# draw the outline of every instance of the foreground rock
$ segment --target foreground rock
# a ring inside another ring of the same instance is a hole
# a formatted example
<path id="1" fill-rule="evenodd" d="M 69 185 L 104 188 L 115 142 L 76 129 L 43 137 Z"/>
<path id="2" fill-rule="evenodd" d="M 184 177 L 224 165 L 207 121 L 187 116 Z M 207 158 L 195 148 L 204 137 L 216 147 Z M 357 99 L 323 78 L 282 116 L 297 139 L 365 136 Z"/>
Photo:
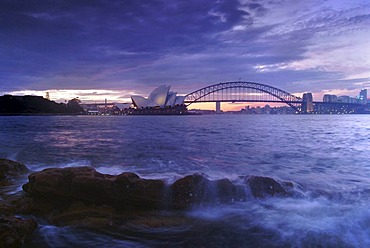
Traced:
<path id="1" fill-rule="evenodd" d="M 209 180 L 203 176 L 198 174 L 197 174 L 187 176 L 176 181 L 171 187 L 171 199 L 172 207 L 178 209 L 182 209 L 190 207 L 194 205 L 198 205 L 204 203 L 230 203 L 234 201 L 246 201 L 246 196 L 244 188 L 242 185 L 236 185 L 232 184 L 230 180 L 226 179 L 222 179 L 214 181 Z"/>
<path id="2" fill-rule="evenodd" d="M 5 159 L 0 158 L 0 185 L 4 185 L 8 180 L 7 179 L 18 176 L 22 175 L 29 172 L 28 168 L 23 164 L 11 160 Z"/>
<path id="3" fill-rule="evenodd" d="M 21 247 L 23 240 L 38 226 L 34 220 L 24 220 L 14 217 L 19 214 L 24 214 L 36 216 L 51 224 L 61 226 L 68 226 L 116 231 L 134 225 L 153 227 L 170 227 L 198 221 L 180 211 L 156 211 L 160 210 L 182 210 L 205 204 L 229 204 L 233 202 L 246 201 L 254 198 L 281 197 L 292 195 L 293 187 L 292 183 L 279 182 L 271 178 L 255 176 L 241 177 L 237 184 L 232 182 L 228 179 L 210 180 L 201 174 L 189 175 L 179 179 L 169 186 L 163 180 L 145 179 L 133 173 L 126 172 L 115 176 L 100 173 L 90 167 L 52 168 L 30 174 L 27 183 L 23 185 L 24 191 L 14 194 L 12 189 L 20 186 L 8 184 L 10 182 L 20 182 L 12 179 L 30 172 L 25 165 L 9 160 L 0 159 L 0 182 L 7 182 L 7 184 L 0 184 L 0 247 Z"/>
<path id="4" fill-rule="evenodd" d="M 271 178 L 254 176 L 241 177 L 238 184 L 234 183 L 227 179 L 211 180 L 200 174 L 194 174 L 181 178 L 169 185 L 162 180 L 144 179 L 133 173 L 124 173 L 115 176 L 100 173 L 90 167 L 73 167 L 71 168 L 50 168 L 39 172 L 33 173 L 28 176 L 29 181 L 23 187 L 24 191 L 13 195 L 4 196 L 0 204 L 0 213 L 7 213 L 6 226 L 0 227 L 0 235 L 7 236 L 10 232 L 15 236 L 19 234 L 25 235 L 33 230 L 34 225 L 29 224 L 30 228 L 21 227 L 19 223 L 35 223 L 31 220 L 25 222 L 14 217 L 17 214 L 25 214 L 39 217 L 51 224 L 62 226 L 70 226 L 110 230 L 114 231 L 127 225 L 142 223 L 149 226 L 173 226 L 177 223 L 184 223 L 193 220 L 177 211 L 172 211 L 170 215 L 161 215 L 159 210 L 181 210 L 204 204 L 228 204 L 234 202 L 246 201 L 254 198 L 275 197 L 283 197 L 291 195 L 292 183 L 281 183 Z M 6 179 L 29 170 L 15 162 L 5 161 L 3 166 Z"/>
<path id="5" fill-rule="evenodd" d="M 13 180 L 25 175 L 31 171 L 23 164 L 10 160 L 0 158 L 0 247 L 21 247 L 25 238 L 30 235 L 37 228 L 37 223 L 33 220 L 26 220 L 15 217 L 15 214 L 18 214 L 18 208 L 13 205 L 11 201 L 15 199 L 20 200 L 24 194 L 9 194 L 9 192 L 15 192 L 17 180 Z"/>
<path id="6" fill-rule="evenodd" d="M 24 179 L 29 172 L 30 172 L 28 168 L 23 164 L 11 160 L 5 159 L 0 158 L 0 214 L 11 213 L 17 211 L 9 203 L 8 198 L 12 196 L 14 192 L 18 190 L 18 183 L 20 178 Z"/>
<path id="7" fill-rule="evenodd" d="M 120 210 L 137 209 L 147 210 L 168 208 L 166 209 L 185 209 L 197 205 L 205 203 L 230 203 L 236 201 L 244 201 L 248 198 L 254 197 L 259 198 L 273 196 L 283 197 L 289 195 L 282 185 L 272 178 L 252 176 L 244 178 L 244 184 L 240 185 L 233 184 L 230 180 L 224 179 L 212 181 L 199 174 L 190 175 L 183 178 L 179 179 L 171 185 L 166 185 L 163 180 L 144 179 L 133 173 L 125 173 L 115 176 L 100 173 L 90 167 L 74 167 L 70 168 L 51 168 L 35 173 L 29 175 L 29 182 L 23 186 L 24 191 L 28 193 L 33 198 L 39 201 L 46 200 L 52 202 L 62 201 L 64 205 L 76 201 L 82 201 L 86 203 L 98 204 L 106 204 Z"/>
<path id="8" fill-rule="evenodd" d="M 29 175 L 29 182 L 23 186 L 24 191 L 36 198 L 46 198 L 50 200 L 60 200 L 67 202 L 79 200 L 96 204 L 106 204 L 125 209 L 133 208 L 154 209 L 158 209 L 164 205 L 166 196 L 165 191 L 165 183 L 161 180 L 143 179 L 133 173 L 125 173 L 115 176 L 102 174 L 90 167 L 75 167 L 71 168 L 56 168 L 46 169 L 40 172 L 34 173 Z"/>
<path id="9" fill-rule="evenodd" d="M 37 223 L 33 220 L 24 220 L 11 215 L 0 215 L 0 247 L 21 247 L 25 238 L 31 234 L 37 227 Z"/>
<path id="10" fill-rule="evenodd" d="M 283 197 L 291 195 L 291 193 L 285 189 L 282 185 L 275 180 L 271 178 L 267 177 L 255 176 L 250 176 L 245 178 L 245 181 L 249 186 L 254 197 L 259 198 L 263 198 L 271 196 L 274 196 Z M 293 188 L 293 184 L 289 182 L 284 182 L 283 184 L 286 188 L 291 189 Z"/>

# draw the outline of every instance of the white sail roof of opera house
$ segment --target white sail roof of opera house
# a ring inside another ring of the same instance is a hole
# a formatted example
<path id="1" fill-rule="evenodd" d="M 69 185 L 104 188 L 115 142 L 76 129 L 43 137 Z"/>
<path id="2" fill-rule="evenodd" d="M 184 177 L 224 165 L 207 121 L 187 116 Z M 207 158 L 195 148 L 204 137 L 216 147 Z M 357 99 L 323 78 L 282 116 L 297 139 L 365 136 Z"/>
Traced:
<path id="1" fill-rule="evenodd" d="M 154 107 L 158 107 L 162 108 L 167 107 L 172 107 L 174 106 L 183 104 L 185 99 L 185 96 L 177 96 L 177 92 L 168 91 L 170 90 L 170 86 L 162 85 L 155 89 L 151 92 L 148 98 L 146 98 L 142 96 L 135 95 L 131 96 L 132 101 L 135 107 L 139 108 Z"/>

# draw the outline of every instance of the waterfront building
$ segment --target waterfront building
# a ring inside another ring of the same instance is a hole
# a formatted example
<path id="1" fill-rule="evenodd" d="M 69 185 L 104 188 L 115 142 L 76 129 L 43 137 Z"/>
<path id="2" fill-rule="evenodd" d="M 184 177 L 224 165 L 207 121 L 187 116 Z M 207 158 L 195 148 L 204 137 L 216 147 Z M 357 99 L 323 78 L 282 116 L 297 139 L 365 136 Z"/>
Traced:
<path id="1" fill-rule="evenodd" d="M 122 109 L 129 108 L 131 104 L 123 103 L 110 103 L 105 100 L 105 102 L 101 103 L 86 103 L 80 104 L 86 114 L 91 115 L 119 115 Z"/>
<path id="2" fill-rule="evenodd" d="M 232 113 L 247 114 L 251 115 L 266 114 L 295 114 L 295 110 L 290 107 L 291 106 L 286 106 L 272 107 L 268 105 L 266 105 L 263 107 L 250 107 L 249 105 L 247 106 L 239 111 L 240 112 L 230 112 Z"/>
<path id="3" fill-rule="evenodd" d="M 152 91 L 147 98 L 142 96 L 136 95 L 131 96 L 132 103 L 135 108 L 130 108 L 123 111 L 122 110 L 122 114 L 129 115 L 179 115 L 188 114 L 186 105 L 184 104 L 185 96 L 177 96 L 177 92 L 170 91 L 170 86 L 160 86 Z"/>
<path id="4" fill-rule="evenodd" d="M 358 102 L 357 99 L 356 99 L 353 97 L 348 96 L 344 95 L 345 96 L 339 96 L 338 98 L 338 102 L 347 103 L 356 103 Z"/>
<path id="5" fill-rule="evenodd" d="M 323 102 L 337 102 L 337 96 L 335 95 L 325 94 L 323 97 Z"/>
<path id="6" fill-rule="evenodd" d="M 170 90 L 170 86 L 167 86 L 163 85 L 153 90 L 150 94 L 148 98 L 146 98 L 142 96 L 135 95 L 131 96 L 132 101 L 133 105 L 137 108 L 157 108 L 174 107 L 179 105 L 183 105 L 185 98 L 185 96 L 177 96 L 177 92 L 168 91 Z"/>

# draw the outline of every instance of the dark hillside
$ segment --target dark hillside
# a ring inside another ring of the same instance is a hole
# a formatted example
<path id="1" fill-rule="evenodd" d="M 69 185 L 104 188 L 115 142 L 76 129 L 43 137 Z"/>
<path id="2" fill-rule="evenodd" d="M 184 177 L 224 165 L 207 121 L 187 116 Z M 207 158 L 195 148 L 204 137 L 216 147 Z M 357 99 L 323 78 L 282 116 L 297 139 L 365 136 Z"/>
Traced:
<path id="1" fill-rule="evenodd" d="M 0 113 L 5 114 L 37 114 L 46 113 L 55 114 L 74 113 L 78 113 L 82 111 L 81 107 L 75 101 L 71 100 L 68 104 L 58 103 L 49 100 L 39 96 L 19 96 L 5 95 L 0 97 Z M 73 101 L 73 104 L 69 103 Z"/>

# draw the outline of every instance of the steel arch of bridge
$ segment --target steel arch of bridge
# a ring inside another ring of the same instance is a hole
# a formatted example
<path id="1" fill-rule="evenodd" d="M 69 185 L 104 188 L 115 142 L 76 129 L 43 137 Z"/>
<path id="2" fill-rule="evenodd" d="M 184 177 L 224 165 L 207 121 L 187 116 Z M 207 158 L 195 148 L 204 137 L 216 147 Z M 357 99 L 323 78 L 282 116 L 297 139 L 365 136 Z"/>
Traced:
<path id="1" fill-rule="evenodd" d="M 189 105 L 193 103 L 210 102 L 280 102 L 284 103 L 288 105 L 297 111 L 301 111 L 299 108 L 302 102 L 302 99 L 291 94 L 285 91 L 265 84 L 250 82 L 227 82 L 211 85 L 200 89 L 186 95 L 184 102 Z"/>

